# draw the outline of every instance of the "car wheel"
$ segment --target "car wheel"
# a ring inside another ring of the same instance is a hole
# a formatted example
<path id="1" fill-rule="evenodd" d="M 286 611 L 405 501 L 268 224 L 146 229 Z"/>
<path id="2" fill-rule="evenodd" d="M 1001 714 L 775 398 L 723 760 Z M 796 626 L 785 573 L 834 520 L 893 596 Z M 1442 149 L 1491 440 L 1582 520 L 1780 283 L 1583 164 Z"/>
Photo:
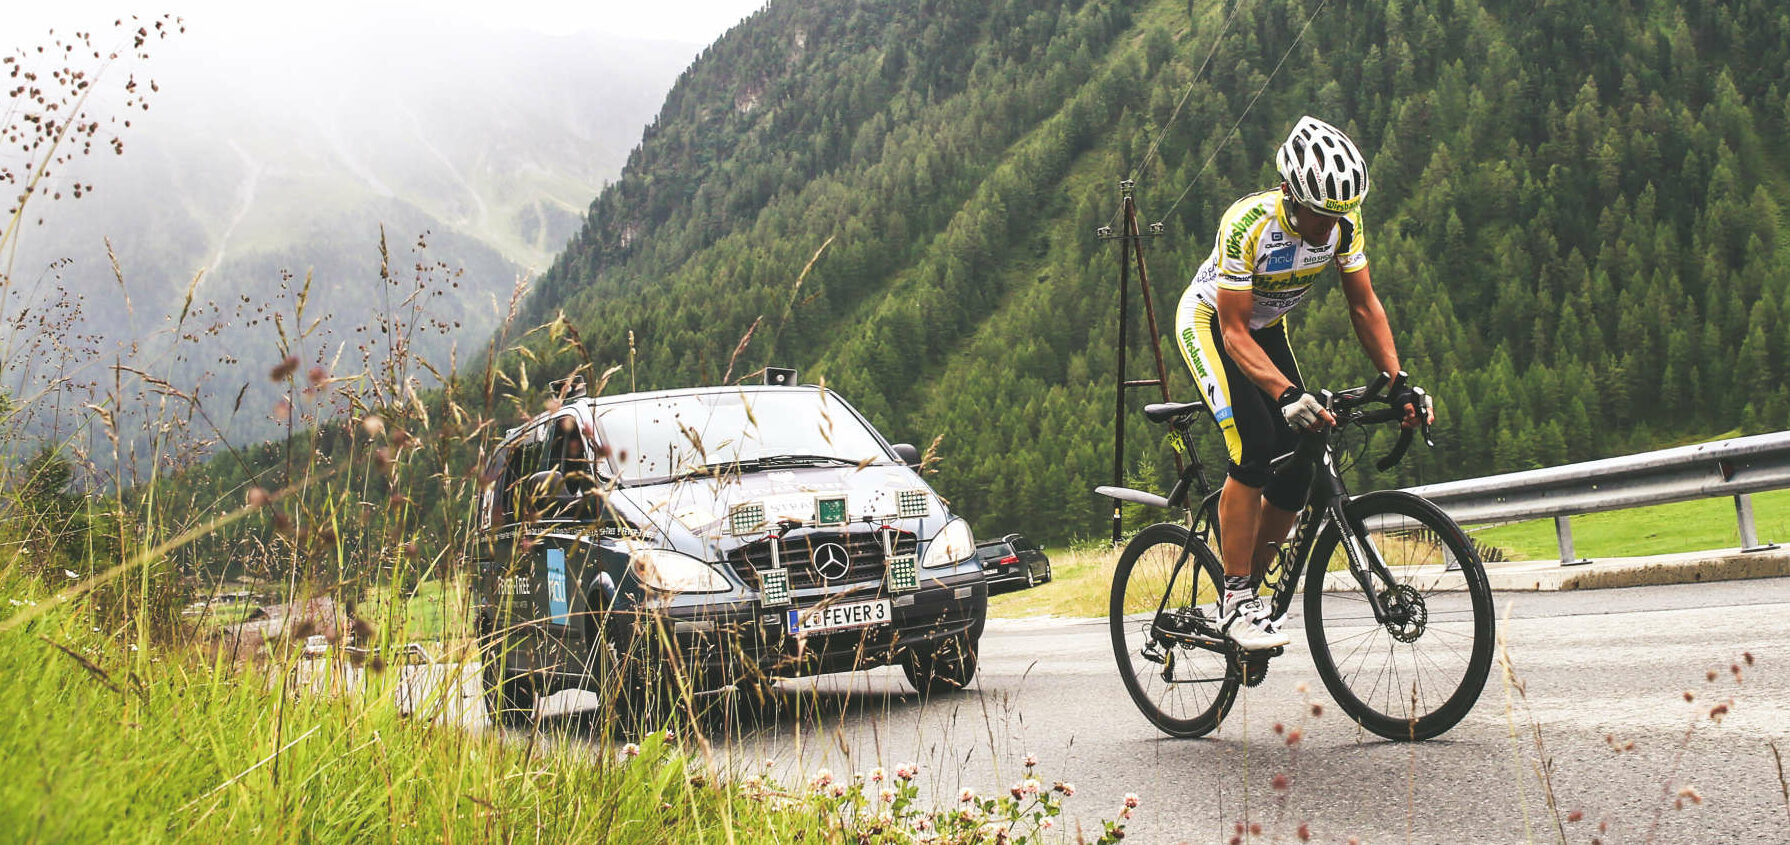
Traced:
<path id="1" fill-rule="evenodd" d="M 902 668 L 910 684 L 923 695 L 964 689 L 973 679 L 978 665 L 978 640 L 965 633 L 945 638 L 927 646 L 909 649 L 902 660 Z"/>
<path id="2" fill-rule="evenodd" d="M 1047 560 L 1043 582 L 1047 583 L 1051 582 L 1054 577 L 1051 565 Z"/>
<path id="3" fill-rule="evenodd" d="M 487 647 L 481 657 L 486 703 L 492 723 L 499 726 L 516 727 L 529 724 L 534 718 L 538 692 L 535 679 L 526 673 L 505 673 L 502 668 L 502 656 L 495 647 Z"/>
<path id="4" fill-rule="evenodd" d="M 1027 588 L 1035 587 L 1039 582 L 1036 573 L 1029 564 L 1026 567 L 1026 584 Z"/>

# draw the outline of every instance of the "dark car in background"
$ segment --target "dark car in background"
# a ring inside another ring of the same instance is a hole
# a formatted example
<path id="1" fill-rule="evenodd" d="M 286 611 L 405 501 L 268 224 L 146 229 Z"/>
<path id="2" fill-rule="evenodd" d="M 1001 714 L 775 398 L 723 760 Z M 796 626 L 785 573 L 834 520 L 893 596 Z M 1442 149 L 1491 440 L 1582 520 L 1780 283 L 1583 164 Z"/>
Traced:
<path id="1" fill-rule="evenodd" d="M 955 516 L 915 470 L 920 456 L 910 444 L 891 445 L 842 397 L 820 386 L 717 386 L 588 398 L 579 394 L 507 433 L 487 464 L 476 528 L 481 539 L 474 599 L 484 677 L 494 716 L 512 719 L 533 714 L 536 698 L 562 689 L 587 688 L 631 714 L 656 714 L 691 703 L 690 694 L 728 687 L 761 688 L 776 679 L 898 663 L 914 687 L 924 693 L 963 688 L 974 677 L 988 591 L 969 524 Z"/>
<path id="2" fill-rule="evenodd" d="M 977 546 L 977 556 L 981 559 L 992 593 L 1028 588 L 1050 581 L 1052 577 L 1051 565 L 1048 556 L 1034 544 L 1019 534 L 1012 533 L 995 540 L 984 541 Z"/>

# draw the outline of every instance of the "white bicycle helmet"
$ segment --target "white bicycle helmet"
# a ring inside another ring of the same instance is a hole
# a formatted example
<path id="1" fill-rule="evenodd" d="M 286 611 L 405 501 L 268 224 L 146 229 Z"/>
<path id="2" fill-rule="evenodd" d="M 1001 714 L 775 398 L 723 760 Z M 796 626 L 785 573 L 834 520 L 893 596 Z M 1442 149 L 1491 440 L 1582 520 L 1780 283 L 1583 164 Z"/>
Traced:
<path id="1" fill-rule="evenodd" d="M 1334 126 L 1310 116 L 1302 116 L 1276 154 L 1278 171 L 1296 201 L 1305 206 L 1333 216 L 1342 216 L 1357 210 L 1370 188 L 1365 160 L 1351 140 Z"/>

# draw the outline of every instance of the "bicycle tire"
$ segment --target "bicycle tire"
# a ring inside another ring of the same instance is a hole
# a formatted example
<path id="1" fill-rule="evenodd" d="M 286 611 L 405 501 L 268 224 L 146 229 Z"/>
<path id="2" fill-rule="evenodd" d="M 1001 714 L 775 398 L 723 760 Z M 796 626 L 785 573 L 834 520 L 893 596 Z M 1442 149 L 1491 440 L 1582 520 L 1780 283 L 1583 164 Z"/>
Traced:
<path id="1" fill-rule="evenodd" d="M 1473 707 L 1485 685 L 1494 653 L 1495 621 L 1490 589 L 1481 559 L 1455 522 L 1429 501 L 1397 490 L 1364 494 L 1345 505 L 1343 511 L 1371 551 L 1386 560 L 1395 585 L 1379 592 L 1399 609 L 1399 618 L 1377 623 L 1360 583 L 1350 575 L 1338 525 L 1327 524 L 1313 548 L 1305 594 L 1305 627 L 1315 667 L 1338 706 L 1362 727 L 1386 739 L 1414 742 L 1435 737 L 1459 723 Z M 1446 572 L 1448 564 L 1458 564 L 1457 572 Z"/>
<path id="2" fill-rule="evenodd" d="M 1221 594 L 1223 573 L 1216 556 L 1201 542 L 1188 543 L 1189 529 L 1176 523 L 1159 523 L 1144 528 L 1127 544 L 1116 565 L 1109 607 L 1109 625 L 1115 656 L 1126 690 L 1142 714 L 1163 732 L 1179 738 L 1199 737 L 1216 729 L 1234 703 L 1241 677 L 1227 651 L 1167 642 L 1156 634 L 1157 611 L 1165 595 L 1178 596 L 1164 609 L 1179 623 L 1190 623 L 1202 606 L 1215 604 Z M 1175 573 L 1183 548 L 1190 548 L 1193 556 Z M 1156 652 L 1159 658 L 1146 657 L 1146 649 Z"/>

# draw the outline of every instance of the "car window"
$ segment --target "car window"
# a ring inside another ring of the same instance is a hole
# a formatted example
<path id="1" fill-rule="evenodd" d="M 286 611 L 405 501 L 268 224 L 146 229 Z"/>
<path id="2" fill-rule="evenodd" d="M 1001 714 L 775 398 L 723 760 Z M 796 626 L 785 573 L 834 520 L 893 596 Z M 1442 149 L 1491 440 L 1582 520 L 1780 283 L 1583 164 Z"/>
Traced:
<path id="1" fill-rule="evenodd" d="M 985 560 L 998 560 L 1013 553 L 1010 547 L 1005 543 L 995 543 L 986 546 L 980 547 L 978 551 Z"/>
<path id="2" fill-rule="evenodd" d="M 608 461 L 624 482 L 654 481 L 682 476 L 709 467 L 720 467 L 778 456 L 811 456 L 853 463 L 892 461 L 879 439 L 841 400 L 822 390 L 719 392 L 649 397 L 598 405 L 593 412 L 600 438 L 608 447 Z"/>

